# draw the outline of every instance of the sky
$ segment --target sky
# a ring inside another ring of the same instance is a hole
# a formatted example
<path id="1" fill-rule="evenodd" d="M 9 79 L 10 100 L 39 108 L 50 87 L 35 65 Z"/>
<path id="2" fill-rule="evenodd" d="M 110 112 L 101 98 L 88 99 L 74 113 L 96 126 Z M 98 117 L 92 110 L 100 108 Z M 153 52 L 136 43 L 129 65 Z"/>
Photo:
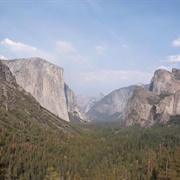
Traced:
<path id="1" fill-rule="evenodd" d="M 75 93 L 76 95 L 83 94 L 90 96 L 96 96 L 100 93 L 108 94 L 114 90 L 134 84 L 140 84 L 138 83 L 148 84 L 153 76 L 154 71 L 160 68 L 170 70 L 173 68 L 180 68 L 180 0 L 50 0 L 0 0 L 0 59 L 7 59 L 39 57 L 63 68 L 64 70 L 65 81 Z"/>

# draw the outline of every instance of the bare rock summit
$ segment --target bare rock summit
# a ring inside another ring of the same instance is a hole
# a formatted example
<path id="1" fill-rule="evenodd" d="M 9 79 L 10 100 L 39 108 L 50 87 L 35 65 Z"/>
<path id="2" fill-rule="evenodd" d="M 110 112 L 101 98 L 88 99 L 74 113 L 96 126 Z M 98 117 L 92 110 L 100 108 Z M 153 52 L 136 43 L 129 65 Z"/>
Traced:
<path id="1" fill-rule="evenodd" d="M 149 86 L 149 90 L 148 90 L 141 88 L 136 88 L 132 96 L 128 101 L 127 107 L 126 108 L 125 115 L 126 125 L 129 126 L 136 124 L 140 125 L 141 126 L 149 126 L 155 123 L 156 122 L 161 122 L 166 123 L 170 118 L 170 116 L 179 115 L 180 113 L 180 70 L 174 68 L 171 72 L 164 70 L 156 70 Z"/>
<path id="2" fill-rule="evenodd" d="M 40 58 L 29 58 L 25 59 L 5 60 L 3 62 L 7 65 L 16 78 L 18 84 L 22 86 L 27 92 L 31 93 L 34 98 L 44 107 L 56 115 L 69 122 L 68 109 L 72 109 L 69 103 L 67 105 L 67 94 L 65 91 L 64 72 L 63 68 L 60 67 L 50 63 Z M 74 94 L 72 94 L 72 97 L 68 97 L 68 101 L 73 98 Z M 75 108 L 75 105 L 72 106 Z"/>

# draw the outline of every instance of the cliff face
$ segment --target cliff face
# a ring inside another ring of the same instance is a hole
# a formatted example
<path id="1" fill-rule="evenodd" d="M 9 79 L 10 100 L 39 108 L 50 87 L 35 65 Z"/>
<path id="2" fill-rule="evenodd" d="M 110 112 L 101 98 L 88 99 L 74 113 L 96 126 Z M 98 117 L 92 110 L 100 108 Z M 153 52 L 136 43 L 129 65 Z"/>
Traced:
<path id="1" fill-rule="evenodd" d="M 1 62 L 3 61 L 0 61 L 0 79 L 4 80 L 10 83 L 16 83 L 15 77 L 13 76 L 11 71 L 9 69 L 7 65 L 6 67 L 6 65 Z"/>
<path id="2" fill-rule="evenodd" d="M 160 99 L 155 93 L 151 92 L 146 89 L 138 87 L 139 88 L 136 88 L 132 96 L 129 100 L 126 107 L 125 113 L 126 125 L 129 126 L 133 125 L 134 124 L 140 124 L 141 126 L 145 126 L 149 124 L 153 123 L 156 109 L 157 108 L 153 105 L 157 104 Z"/>
<path id="3" fill-rule="evenodd" d="M 13 108 L 14 107 L 14 103 L 12 103 L 9 97 L 9 95 L 13 96 L 15 90 L 17 90 L 17 87 L 15 78 L 9 70 L 9 68 L 0 61 L 0 107 L 4 107 L 7 112 L 8 110 Z"/>
<path id="4" fill-rule="evenodd" d="M 84 113 L 87 113 L 91 108 L 93 106 L 104 97 L 106 96 L 102 93 L 100 93 L 99 96 L 95 97 L 92 97 L 84 95 L 81 94 L 81 95 L 76 96 L 76 99 L 77 103 Z"/>
<path id="5" fill-rule="evenodd" d="M 146 90 L 142 88 L 137 88 L 134 92 L 132 96 L 129 100 L 126 108 L 125 117 L 126 121 L 126 125 L 130 126 L 131 125 L 138 124 L 142 126 L 148 126 L 158 121 L 165 122 L 169 120 L 170 116 L 180 114 L 180 70 L 176 69 L 174 69 L 170 72 L 163 70 L 157 70 L 154 74 L 154 76 L 151 81 L 149 88 L 149 90 Z"/>
<path id="6" fill-rule="evenodd" d="M 38 58 L 32 58 L 28 59 L 22 59 L 3 61 L 10 69 L 16 78 L 18 84 L 22 86 L 28 93 L 29 91 L 41 105 L 56 115 L 67 121 L 69 121 L 68 113 L 67 110 L 66 99 L 64 89 L 64 80 L 63 69 L 48 62 L 42 59 Z"/>
<path id="7" fill-rule="evenodd" d="M 41 106 L 31 94 L 27 92 L 20 86 L 16 83 L 16 79 L 15 78 L 9 69 L 7 65 L 6 65 L 0 61 L 0 111 L 1 119 L 0 124 L 1 128 L 10 129 L 11 129 L 15 127 L 17 128 L 15 129 L 22 128 L 21 124 L 24 124 L 23 128 L 24 127 L 28 124 L 33 124 L 33 126 L 40 125 L 44 127 L 45 128 L 51 128 L 56 129 L 62 131 L 66 133 L 78 133 L 64 121 L 50 112 L 46 109 Z"/>
<path id="8" fill-rule="evenodd" d="M 151 81 L 149 88 L 149 90 L 159 95 L 163 93 L 164 94 L 172 94 L 176 92 L 176 91 L 180 89 L 179 84 L 180 86 L 180 73 L 179 75 L 180 70 L 174 68 L 173 70 L 172 68 L 172 72 L 171 72 L 164 70 L 158 69 L 160 70 L 155 71 L 154 76 Z"/>
<path id="9" fill-rule="evenodd" d="M 11 110 L 15 108 L 16 104 L 18 98 L 14 98 L 18 96 L 17 95 L 22 93 L 26 95 L 27 93 L 23 91 L 23 88 L 17 85 L 16 80 L 12 73 L 6 65 L 0 61 L 0 107 L 4 107 L 6 111 Z"/>
<path id="10" fill-rule="evenodd" d="M 114 91 L 106 96 L 96 103 L 91 108 L 87 113 L 88 118 L 92 120 L 98 121 L 102 121 L 119 120 L 123 120 L 124 118 L 124 110 L 126 106 L 128 100 L 131 96 L 135 88 L 135 86 L 129 86 L 131 87 L 122 88 Z"/>
<path id="11" fill-rule="evenodd" d="M 81 121 L 84 120 L 86 120 L 86 116 L 85 115 L 80 109 L 77 104 L 74 92 L 71 90 L 67 84 L 65 84 L 64 89 L 66 100 L 67 107 L 68 111 L 71 115 L 72 116 L 75 118 L 81 119 Z M 71 121 L 71 118 L 70 119 Z"/>

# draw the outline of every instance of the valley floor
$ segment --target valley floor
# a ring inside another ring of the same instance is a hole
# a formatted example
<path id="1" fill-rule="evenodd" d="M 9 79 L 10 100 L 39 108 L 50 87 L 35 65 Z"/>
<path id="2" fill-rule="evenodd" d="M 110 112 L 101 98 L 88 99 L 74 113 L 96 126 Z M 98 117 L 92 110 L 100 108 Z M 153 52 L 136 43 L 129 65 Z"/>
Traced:
<path id="1" fill-rule="evenodd" d="M 20 120 L 12 117 L 8 114 L 1 115 L 0 120 L 0 179 L 40 180 L 44 179 L 49 180 L 54 180 L 58 179 L 65 180 L 121 180 L 180 180 L 180 132 L 179 115 L 170 121 L 168 125 L 158 125 L 144 129 L 139 127 L 121 128 L 115 128 L 103 126 L 103 128 L 95 126 L 85 127 L 81 130 L 75 129 L 80 133 L 76 134 L 64 133 L 55 129 L 45 128 L 36 122 L 29 121 L 28 119 L 24 120 Z"/>

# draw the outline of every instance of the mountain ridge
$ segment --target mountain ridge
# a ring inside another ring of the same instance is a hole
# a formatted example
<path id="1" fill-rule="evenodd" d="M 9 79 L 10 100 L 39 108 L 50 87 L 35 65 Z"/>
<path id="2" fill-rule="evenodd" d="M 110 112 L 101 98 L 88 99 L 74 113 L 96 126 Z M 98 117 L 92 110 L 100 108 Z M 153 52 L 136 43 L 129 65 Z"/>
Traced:
<path id="1" fill-rule="evenodd" d="M 67 121 L 70 121 L 69 117 L 68 112 L 70 106 L 69 102 L 67 105 L 68 100 L 74 103 L 71 107 L 71 111 L 73 111 L 72 108 L 73 106 L 74 110 L 74 111 L 78 111 L 78 115 L 77 113 L 76 116 L 81 116 L 81 113 L 74 101 L 74 94 L 72 93 L 68 93 L 72 95 L 70 96 L 72 97 L 67 97 L 67 92 L 64 91 L 68 89 L 70 92 L 69 88 L 65 88 L 66 85 L 64 79 L 64 69 L 56 65 L 52 64 L 47 61 L 43 59 L 34 57 L 35 58 L 26 58 L 10 60 L 4 60 L 3 63 L 5 63 L 9 68 L 12 72 L 16 78 L 18 84 L 20 84 L 26 91 L 31 93 L 34 98 L 44 107 L 56 115 Z"/>
<path id="2" fill-rule="evenodd" d="M 115 90 L 104 97 L 99 101 L 93 105 L 89 111 L 87 112 L 87 116 L 93 121 L 109 121 L 120 120 L 124 118 L 124 116 L 123 112 L 126 106 L 127 101 L 132 94 L 136 86 L 128 86 L 130 87 L 126 87 Z"/>
<path id="3" fill-rule="evenodd" d="M 7 65 L 5 65 L 1 60 L 0 63 L 0 113 L 2 117 L 5 114 L 5 118 L 1 118 L 1 122 L 9 123 L 10 122 L 5 122 L 7 117 L 11 118 L 9 120 L 18 118 L 15 122 L 19 123 L 21 121 L 28 121 L 40 125 L 45 128 L 59 129 L 61 131 L 69 133 L 77 133 L 72 127 L 67 124 L 67 123 L 57 116 L 56 116 L 49 111 L 42 107 L 31 94 L 27 92 L 20 86 L 16 83 L 16 79 L 15 78 L 9 69 Z"/>
<path id="4" fill-rule="evenodd" d="M 173 68 L 171 72 L 164 70 L 160 69 L 156 71 L 155 72 L 150 83 L 149 90 L 141 89 L 136 89 L 133 94 L 131 98 L 128 101 L 128 102 L 125 114 L 126 124 L 127 126 L 131 126 L 135 124 L 138 124 L 142 126 L 150 126 L 157 122 L 165 123 L 169 120 L 171 116 L 179 115 L 180 113 L 180 103 L 179 105 L 180 99 L 180 70 L 178 69 Z"/>
<path id="5" fill-rule="evenodd" d="M 156 70 L 149 85 L 133 85 L 115 90 L 107 95 L 106 96 L 102 95 L 99 99 L 90 97 L 86 98 L 82 97 L 78 98 L 65 82 L 64 79 L 64 72 L 63 68 L 54 65 L 40 58 L 22 58 L 24 59 L 6 60 L 2 61 L 10 68 L 17 81 L 27 92 L 31 93 L 40 104 L 54 114 L 57 115 L 67 121 L 97 121 L 114 121 L 125 122 L 127 126 L 138 124 L 142 126 L 149 126 L 158 121 L 167 122 L 171 115 L 176 115 L 180 112 L 180 108 L 178 103 L 180 86 L 180 70 L 173 68 L 171 72 L 162 69 Z"/>

